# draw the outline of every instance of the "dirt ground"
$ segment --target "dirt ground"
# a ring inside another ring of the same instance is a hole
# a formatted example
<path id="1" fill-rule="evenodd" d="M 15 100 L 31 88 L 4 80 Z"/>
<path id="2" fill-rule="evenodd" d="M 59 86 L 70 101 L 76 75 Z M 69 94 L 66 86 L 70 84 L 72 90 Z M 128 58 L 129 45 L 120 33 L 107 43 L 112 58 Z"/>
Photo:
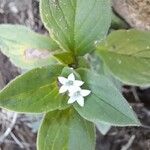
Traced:
<path id="1" fill-rule="evenodd" d="M 112 127 L 110 131 L 104 136 L 97 131 L 97 144 L 96 149 L 99 150 L 150 150 L 150 88 L 142 89 L 138 87 L 132 87 L 124 86 L 122 89 L 124 95 L 133 107 L 137 114 L 139 119 L 142 123 L 144 127 L 125 127 L 127 128 Z M 8 124 L 10 124 L 10 120 L 13 119 L 12 113 L 1 110 L 0 113 L 0 150 L 36 150 L 36 137 L 37 133 L 36 133 L 39 122 L 41 117 L 28 116 L 24 115 L 18 115 L 18 117 L 15 121 L 15 124 L 12 129 L 9 136 L 8 136 L 3 140 L 1 140 L 1 136 L 7 128 Z M 46 33 L 46 31 L 40 19 L 39 15 L 39 11 L 38 9 L 39 5 L 38 0 L 0 0 L 0 24 L 4 23 L 21 24 L 25 25 L 37 32 Z M 1 53 L 0 54 L 0 89 L 12 79 L 19 74 L 20 70 L 11 64 L 8 58 Z"/>

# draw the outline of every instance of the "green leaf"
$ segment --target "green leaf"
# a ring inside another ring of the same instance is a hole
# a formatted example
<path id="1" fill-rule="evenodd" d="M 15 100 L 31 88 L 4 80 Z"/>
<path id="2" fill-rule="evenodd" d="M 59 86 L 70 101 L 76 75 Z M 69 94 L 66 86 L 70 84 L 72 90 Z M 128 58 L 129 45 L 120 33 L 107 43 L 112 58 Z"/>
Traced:
<path id="1" fill-rule="evenodd" d="M 51 113 L 47 113 L 44 119 L 38 135 L 38 150 L 94 150 L 95 148 L 95 134 L 94 125 L 80 117 L 73 109 L 66 109 L 68 110 L 49 112 Z"/>
<path id="2" fill-rule="evenodd" d="M 111 128 L 111 125 L 102 123 L 100 122 L 96 122 L 95 124 L 97 128 L 101 133 L 102 135 L 106 135 Z"/>
<path id="3" fill-rule="evenodd" d="M 40 113 L 44 112 L 51 111 L 58 109 L 63 109 L 69 106 L 67 103 L 68 97 L 65 95 L 60 95 L 59 92 L 59 85 L 57 81 L 57 77 L 60 75 L 63 68 L 63 66 L 57 65 L 52 65 L 48 67 L 43 67 L 35 69 L 32 70 L 18 77 L 6 86 L 0 93 L 0 106 L 5 108 L 11 110 L 19 112 Z"/>
<path id="4" fill-rule="evenodd" d="M 58 43 L 61 48 L 68 51 L 72 51 L 75 54 L 79 55 L 83 55 L 93 50 L 94 50 L 94 41 L 103 39 L 106 35 L 110 26 L 111 22 L 111 5 L 110 0 L 41 0 L 40 2 L 41 16 L 44 23 L 53 39 Z"/>
<path id="5" fill-rule="evenodd" d="M 90 64 L 88 60 L 82 56 L 79 56 L 77 59 L 78 64 L 77 62 L 77 64 L 78 68 L 90 68 Z"/>
<path id="6" fill-rule="evenodd" d="M 116 86 L 121 92 L 122 87 L 122 83 L 113 76 L 110 72 L 106 66 L 105 68 L 105 65 L 103 61 L 96 55 L 96 53 L 91 54 L 93 55 L 89 55 L 89 60 L 91 65 L 91 69 L 97 73 L 100 74 L 104 75 L 111 80 L 114 84 L 115 86 L 116 84 Z"/>
<path id="7" fill-rule="evenodd" d="M 140 86 L 150 85 L 150 32 L 139 31 L 135 30 L 131 29 L 133 30 L 122 30 L 114 32 L 111 33 L 106 40 L 99 45 L 97 49 L 97 53 L 104 61 L 106 65 L 112 74 L 118 79 L 127 84 L 132 85 L 142 85 Z"/>
<path id="8" fill-rule="evenodd" d="M 67 65 L 73 64 L 75 60 L 74 59 L 71 53 L 69 52 L 62 52 L 58 51 L 60 52 L 54 53 L 54 55 L 58 61 L 59 61 L 64 64 L 69 64 Z"/>
<path id="9" fill-rule="evenodd" d="M 10 59 L 15 65 L 24 69 L 30 69 L 46 65 L 48 65 L 56 63 L 56 60 L 53 58 L 52 53 L 54 50 L 58 49 L 58 47 L 55 42 L 51 39 L 45 36 L 35 33 L 27 28 L 23 26 L 19 25 L 0 25 L 0 48 L 5 55 L 7 55 Z"/>
<path id="10" fill-rule="evenodd" d="M 78 69 L 77 71 L 80 75 L 82 79 L 85 83 L 85 87 L 84 88 L 91 90 L 91 95 L 85 98 L 85 104 L 83 108 L 78 105 L 79 104 L 74 104 L 75 109 L 79 112 L 80 115 L 86 119 L 95 123 L 95 122 L 99 122 L 106 123 L 112 125 L 125 126 L 136 125 L 140 125 L 140 124 L 137 118 L 132 109 L 126 101 L 119 91 L 112 82 L 109 81 L 105 76 L 96 74 L 90 70 L 82 69 Z"/>

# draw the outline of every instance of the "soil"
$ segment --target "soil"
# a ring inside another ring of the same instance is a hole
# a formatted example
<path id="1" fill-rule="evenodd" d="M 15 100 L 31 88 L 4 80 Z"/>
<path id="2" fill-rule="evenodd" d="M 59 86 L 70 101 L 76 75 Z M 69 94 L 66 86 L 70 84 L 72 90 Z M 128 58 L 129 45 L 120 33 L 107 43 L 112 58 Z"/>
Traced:
<path id="1" fill-rule="evenodd" d="M 112 127 L 110 131 L 104 136 L 97 131 L 97 144 L 96 149 L 99 150 L 150 150 L 150 92 L 150 88 L 145 88 L 145 89 L 137 87 L 132 87 L 124 86 L 122 89 L 124 95 L 128 101 L 133 107 L 138 116 L 139 119 L 143 125 L 142 127 L 127 127 L 123 128 L 117 127 Z M 25 25 L 37 32 L 43 33 L 47 32 L 42 23 L 39 16 L 39 4 L 37 0 L 0 0 L 0 24 L 4 23 L 21 24 Z M 37 133 L 36 135 L 36 128 L 34 132 L 35 126 L 31 128 L 34 117 L 30 116 L 23 115 L 19 115 L 15 125 L 12 130 L 11 134 L 3 141 L 0 141 L 0 150 L 36 150 L 36 145 L 35 145 Z M 12 64 L 7 57 L 0 53 L 0 89 L 12 79 L 19 74 L 20 70 Z M 0 117 L 0 134 L 2 134 L 2 130 L 5 128 L 4 123 L 7 123 L 2 120 L 1 114 Z M 0 114 L 4 113 L 1 109 Z"/>

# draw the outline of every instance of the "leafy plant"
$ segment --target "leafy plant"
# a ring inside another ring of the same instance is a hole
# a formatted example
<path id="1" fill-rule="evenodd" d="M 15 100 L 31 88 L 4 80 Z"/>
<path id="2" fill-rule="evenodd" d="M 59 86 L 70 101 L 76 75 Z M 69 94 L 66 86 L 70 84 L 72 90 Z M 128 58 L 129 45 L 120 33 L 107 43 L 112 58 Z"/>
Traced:
<path id="1" fill-rule="evenodd" d="M 144 86 L 150 84 L 150 33 L 133 29 L 129 30 L 120 30 L 111 32 L 106 39 L 111 22 L 111 4 L 109 0 L 40 0 L 40 10 L 42 19 L 45 26 L 50 33 L 50 37 L 38 34 L 31 31 L 25 27 L 18 25 L 0 25 L 0 47 L 3 53 L 7 55 L 14 64 L 26 70 L 26 73 L 19 76 L 8 84 L 0 93 L 0 107 L 22 113 L 44 113 L 45 115 L 38 134 L 37 146 L 38 150 L 56 150 L 60 149 L 71 150 L 95 150 L 95 126 L 105 134 L 111 125 L 118 126 L 139 126 L 141 125 L 131 107 L 124 98 L 114 82 L 117 78 L 124 83 L 131 85 L 137 85 Z M 94 58 L 96 63 L 91 62 L 89 58 Z M 112 80 L 112 76 L 116 78 Z"/>

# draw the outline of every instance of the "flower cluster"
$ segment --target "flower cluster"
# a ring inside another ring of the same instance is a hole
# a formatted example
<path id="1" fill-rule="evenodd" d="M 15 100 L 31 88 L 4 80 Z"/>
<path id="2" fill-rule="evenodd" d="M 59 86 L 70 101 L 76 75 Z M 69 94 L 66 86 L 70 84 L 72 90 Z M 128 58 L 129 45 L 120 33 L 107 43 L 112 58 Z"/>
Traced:
<path id="1" fill-rule="evenodd" d="M 84 105 L 84 97 L 88 96 L 91 92 L 90 90 L 82 89 L 81 90 L 81 86 L 85 83 L 84 82 L 80 80 L 76 80 L 74 75 L 72 72 L 67 78 L 63 77 L 58 77 L 58 80 L 61 84 L 61 86 L 59 90 L 59 93 L 63 93 L 68 92 L 68 96 L 70 97 L 68 101 L 68 104 L 71 104 L 77 101 L 77 102 L 82 108 Z"/>

